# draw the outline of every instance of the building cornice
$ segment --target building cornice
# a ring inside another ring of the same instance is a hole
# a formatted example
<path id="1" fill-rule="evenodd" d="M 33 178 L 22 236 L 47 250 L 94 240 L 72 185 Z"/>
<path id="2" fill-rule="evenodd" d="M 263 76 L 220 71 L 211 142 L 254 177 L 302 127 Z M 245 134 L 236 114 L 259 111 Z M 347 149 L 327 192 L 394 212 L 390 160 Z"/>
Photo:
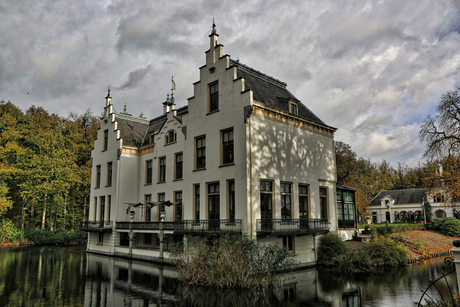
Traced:
<path id="1" fill-rule="evenodd" d="M 334 133 L 337 129 L 335 128 L 315 123 L 294 115 L 277 109 L 271 108 L 263 104 L 254 101 L 253 105 L 254 107 L 252 114 L 259 117 L 267 119 L 294 127 L 324 136 L 332 138 L 334 137 Z"/>

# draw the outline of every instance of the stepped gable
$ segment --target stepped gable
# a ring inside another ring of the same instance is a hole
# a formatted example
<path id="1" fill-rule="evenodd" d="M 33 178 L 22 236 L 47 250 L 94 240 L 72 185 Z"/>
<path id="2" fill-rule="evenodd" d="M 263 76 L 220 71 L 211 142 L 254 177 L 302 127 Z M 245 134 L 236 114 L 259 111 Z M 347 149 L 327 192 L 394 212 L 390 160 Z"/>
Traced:
<path id="1" fill-rule="evenodd" d="M 381 191 L 373 198 L 369 204 L 369 206 L 381 206 L 380 199 L 386 196 L 389 196 L 395 200 L 395 205 L 402 204 L 421 204 L 425 196 L 426 198 L 426 189 L 421 188 L 417 189 L 409 189 L 399 190 Z"/>
<path id="2" fill-rule="evenodd" d="M 148 121 L 142 119 L 129 116 L 117 113 L 115 119 L 118 124 L 117 128 L 120 132 L 120 137 L 123 141 L 123 146 L 140 147 L 142 143 L 145 133 L 148 127 Z"/>
<path id="3" fill-rule="evenodd" d="M 253 92 L 253 100 L 262 103 L 269 107 L 281 110 L 285 112 L 289 113 L 289 104 L 279 99 L 283 99 L 287 100 L 290 99 L 294 101 L 298 104 L 298 116 L 312 122 L 322 125 L 328 126 L 318 117 L 293 95 L 290 91 L 286 89 L 287 84 L 279 80 L 262 73 L 237 61 L 230 59 L 230 64 L 237 67 L 237 78 L 245 78 L 245 84 L 246 90 L 250 88 Z"/>

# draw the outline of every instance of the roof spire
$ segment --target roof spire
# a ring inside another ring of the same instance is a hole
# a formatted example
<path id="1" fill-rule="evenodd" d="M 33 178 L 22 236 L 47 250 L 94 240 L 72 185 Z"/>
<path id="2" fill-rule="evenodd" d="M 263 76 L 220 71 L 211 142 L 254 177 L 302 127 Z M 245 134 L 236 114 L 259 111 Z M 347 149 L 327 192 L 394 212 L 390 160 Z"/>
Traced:
<path id="1" fill-rule="evenodd" d="M 108 85 L 108 93 L 106 98 L 111 98 L 110 93 L 110 85 Z"/>
<path id="2" fill-rule="evenodd" d="M 216 27 L 214 20 L 214 18 L 213 16 L 213 21 L 211 35 L 213 34 L 217 34 Z"/>

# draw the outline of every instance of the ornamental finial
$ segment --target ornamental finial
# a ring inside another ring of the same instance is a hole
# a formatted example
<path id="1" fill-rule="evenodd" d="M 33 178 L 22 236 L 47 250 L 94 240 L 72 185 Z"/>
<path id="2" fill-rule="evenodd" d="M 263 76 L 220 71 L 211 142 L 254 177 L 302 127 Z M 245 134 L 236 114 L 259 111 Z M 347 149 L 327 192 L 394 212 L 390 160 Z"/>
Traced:
<path id="1" fill-rule="evenodd" d="M 217 34 L 216 27 L 214 20 L 214 16 L 213 18 L 213 22 L 211 34 Z"/>

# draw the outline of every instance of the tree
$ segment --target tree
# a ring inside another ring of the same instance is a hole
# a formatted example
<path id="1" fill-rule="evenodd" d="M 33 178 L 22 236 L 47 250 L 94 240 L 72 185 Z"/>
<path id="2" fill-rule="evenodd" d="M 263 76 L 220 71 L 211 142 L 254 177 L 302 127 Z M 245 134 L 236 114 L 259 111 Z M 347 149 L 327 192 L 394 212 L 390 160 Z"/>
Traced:
<path id="1" fill-rule="evenodd" d="M 460 145 L 460 88 L 458 88 L 454 91 L 448 91 L 447 93 L 443 94 L 439 103 L 436 108 L 436 114 L 434 118 L 428 116 L 422 123 L 421 129 L 419 133 L 420 141 L 428 147 L 424 153 L 424 157 L 432 159 L 435 158 L 442 158 L 448 156 L 458 156 Z"/>

